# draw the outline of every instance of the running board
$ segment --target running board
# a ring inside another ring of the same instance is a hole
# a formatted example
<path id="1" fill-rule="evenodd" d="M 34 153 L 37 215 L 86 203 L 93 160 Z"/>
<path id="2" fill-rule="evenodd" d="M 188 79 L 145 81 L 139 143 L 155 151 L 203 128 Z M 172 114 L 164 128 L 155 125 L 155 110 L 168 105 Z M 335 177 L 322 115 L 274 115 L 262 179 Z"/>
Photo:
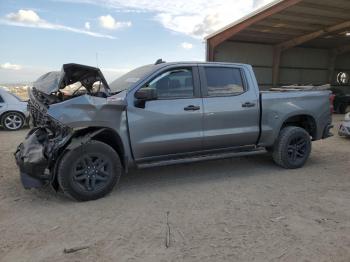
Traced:
<path id="1" fill-rule="evenodd" d="M 141 168 L 146 168 L 164 166 L 180 164 L 198 162 L 210 160 L 213 160 L 229 158 L 239 157 L 252 155 L 263 154 L 267 152 L 264 148 L 258 148 L 256 149 L 248 151 L 218 153 L 214 154 L 200 155 L 184 158 L 171 159 L 159 161 L 150 162 L 137 164 L 137 167 L 143 169 Z"/>

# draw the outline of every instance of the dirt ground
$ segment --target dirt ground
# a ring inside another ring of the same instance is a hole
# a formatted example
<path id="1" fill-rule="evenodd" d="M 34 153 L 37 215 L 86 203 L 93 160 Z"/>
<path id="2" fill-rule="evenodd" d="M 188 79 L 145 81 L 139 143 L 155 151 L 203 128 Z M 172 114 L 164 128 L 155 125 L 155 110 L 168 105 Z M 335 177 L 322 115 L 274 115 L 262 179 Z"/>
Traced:
<path id="1" fill-rule="evenodd" d="M 276 167 L 268 155 L 264 155 L 134 171 L 122 178 L 120 183 L 110 195 L 103 199 L 82 203 L 73 202 L 49 189 L 37 190 L 23 190 L 13 156 L 15 148 L 29 130 L 25 129 L 17 132 L 0 131 L 0 261 L 169 261 L 346 261 L 350 261 L 350 139 L 341 138 L 336 135 L 329 139 L 313 143 L 312 155 L 304 168 L 297 170 L 286 170 Z M 84 247 L 88 248 L 72 253 L 64 253 L 65 248 Z M 335 115 L 334 122 L 337 128 L 343 115 Z M 169 247 L 164 246 L 170 228 Z"/>

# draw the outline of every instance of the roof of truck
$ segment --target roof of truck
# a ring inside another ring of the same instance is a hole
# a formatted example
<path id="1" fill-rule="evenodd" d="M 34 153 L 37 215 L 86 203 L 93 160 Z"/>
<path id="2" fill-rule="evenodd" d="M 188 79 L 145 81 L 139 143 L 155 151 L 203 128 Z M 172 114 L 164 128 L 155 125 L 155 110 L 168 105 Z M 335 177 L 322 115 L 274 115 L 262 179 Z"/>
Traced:
<path id="1" fill-rule="evenodd" d="M 158 64 L 154 65 L 155 68 L 161 68 L 166 66 L 181 65 L 187 64 L 190 65 L 220 65 L 243 66 L 250 66 L 249 64 L 239 63 L 221 62 L 213 62 L 195 61 L 179 61 L 175 62 L 165 62 Z"/>

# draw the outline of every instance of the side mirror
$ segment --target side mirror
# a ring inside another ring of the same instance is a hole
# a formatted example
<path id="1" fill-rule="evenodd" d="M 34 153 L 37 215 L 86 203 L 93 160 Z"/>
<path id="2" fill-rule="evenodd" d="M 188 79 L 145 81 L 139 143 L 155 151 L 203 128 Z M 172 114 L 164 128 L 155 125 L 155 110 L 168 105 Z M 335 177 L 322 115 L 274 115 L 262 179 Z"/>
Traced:
<path id="1" fill-rule="evenodd" d="M 154 88 L 145 87 L 138 90 L 135 94 L 135 98 L 142 101 L 146 101 L 153 100 L 157 99 L 157 90 Z"/>

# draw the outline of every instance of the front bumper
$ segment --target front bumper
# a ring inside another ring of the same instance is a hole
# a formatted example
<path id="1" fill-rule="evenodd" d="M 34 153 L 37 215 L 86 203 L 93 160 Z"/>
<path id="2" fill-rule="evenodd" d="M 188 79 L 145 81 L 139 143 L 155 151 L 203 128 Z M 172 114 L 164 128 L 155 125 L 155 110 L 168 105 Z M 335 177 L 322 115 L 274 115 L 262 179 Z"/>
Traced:
<path id="1" fill-rule="evenodd" d="M 39 188 L 43 187 L 48 184 L 47 180 L 42 179 L 34 177 L 26 173 L 20 171 L 20 176 L 21 182 L 24 188 L 27 189 L 35 188 Z"/>
<path id="2" fill-rule="evenodd" d="M 47 134 L 45 130 L 41 128 L 36 128 L 31 130 L 24 141 L 18 147 L 15 153 L 16 162 L 19 168 L 20 172 L 21 181 L 25 189 L 41 187 L 49 183 L 51 176 L 48 170 L 48 166 L 49 162 L 47 158 L 44 153 L 48 144 L 48 138 Z"/>
<path id="3" fill-rule="evenodd" d="M 339 128 L 338 132 L 339 136 L 343 136 L 350 137 L 350 122 L 348 121 L 346 122 L 342 122 Z"/>

